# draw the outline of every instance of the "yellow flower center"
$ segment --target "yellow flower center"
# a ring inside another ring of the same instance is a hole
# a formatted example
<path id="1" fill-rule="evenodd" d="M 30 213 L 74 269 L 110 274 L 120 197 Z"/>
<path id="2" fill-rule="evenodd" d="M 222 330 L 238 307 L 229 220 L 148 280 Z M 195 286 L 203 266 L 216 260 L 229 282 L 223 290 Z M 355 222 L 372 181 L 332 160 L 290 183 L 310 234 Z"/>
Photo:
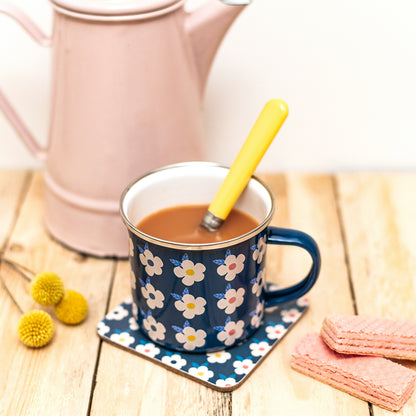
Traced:
<path id="1" fill-rule="evenodd" d="M 187 269 L 185 273 L 189 276 L 193 276 L 195 273 L 196 272 L 192 269 Z"/>
<path id="2" fill-rule="evenodd" d="M 197 373 L 198 376 L 202 376 L 205 374 L 201 371 Z"/>
<path id="3" fill-rule="evenodd" d="M 221 353 L 217 353 L 216 352 L 215 357 L 221 357 Z"/>
<path id="4" fill-rule="evenodd" d="M 194 335 L 190 335 L 187 337 L 188 341 L 191 341 L 192 342 L 196 340 L 196 337 Z"/>
<path id="5" fill-rule="evenodd" d="M 187 306 L 188 309 L 194 309 L 195 308 L 195 304 L 193 303 L 188 303 Z"/>

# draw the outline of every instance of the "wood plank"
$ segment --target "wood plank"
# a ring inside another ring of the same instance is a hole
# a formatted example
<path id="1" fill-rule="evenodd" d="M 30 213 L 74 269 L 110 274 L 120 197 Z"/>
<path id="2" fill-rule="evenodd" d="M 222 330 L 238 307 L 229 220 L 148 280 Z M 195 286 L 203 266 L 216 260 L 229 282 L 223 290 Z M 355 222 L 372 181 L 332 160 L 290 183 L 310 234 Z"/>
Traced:
<path id="1" fill-rule="evenodd" d="M 306 333 L 319 331 L 324 316 L 329 313 L 353 313 L 353 305 L 350 293 L 347 269 L 332 178 L 326 175 L 313 175 L 291 174 L 286 176 L 276 175 L 263 176 L 275 194 L 278 208 L 273 221 L 274 225 L 302 230 L 308 233 L 316 239 L 320 248 L 322 257 L 322 270 L 318 282 L 307 296 L 310 300 L 310 309 L 295 327 L 270 354 L 263 363 L 240 388 L 234 391 L 232 395 L 233 415 L 260 415 L 264 416 L 280 414 L 313 416 L 314 415 L 368 415 L 368 404 L 364 402 L 296 372 L 289 367 L 290 355 L 297 341 Z M 309 258 L 298 248 L 269 247 L 267 275 L 268 280 L 286 284 L 305 274 L 309 265 Z"/>
<path id="2" fill-rule="evenodd" d="M 7 240 L 15 221 L 15 217 L 21 201 L 22 195 L 26 191 L 26 187 L 30 179 L 31 174 L 25 171 L 9 170 L 1 170 L 0 173 L 0 251 Z"/>
<path id="3" fill-rule="evenodd" d="M 397 174 L 343 174 L 337 176 L 340 203 L 353 282 L 355 289 L 358 312 L 363 315 L 415 320 L 416 304 L 415 300 L 416 284 L 416 174 L 405 173 Z M 397 415 L 416 415 L 416 398 L 414 394 L 408 404 Z M 374 415 L 390 415 L 391 413 L 374 406 Z M 416 365 L 406 361 L 405 365 L 416 370 Z"/>
<path id="4" fill-rule="evenodd" d="M 0 320 L 3 331 L 0 346 L 0 415 L 86 415 L 88 408 L 91 388 L 99 344 L 99 339 L 95 332 L 96 324 L 104 314 L 111 280 L 114 269 L 114 261 L 85 257 L 65 248 L 51 239 L 47 234 L 43 226 L 43 200 L 42 191 L 43 183 L 41 174 L 37 173 L 34 178 L 22 207 L 16 226 L 12 234 L 6 255 L 35 271 L 48 270 L 54 271 L 62 277 L 67 288 L 77 290 L 85 296 L 89 303 L 90 311 L 85 322 L 77 326 L 67 326 L 54 318 L 56 333 L 50 345 L 39 350 L 28 349 L 18 339 L 15 329 L 21 314 L 7 298 L 3 303 L 0 312 Z M 40 307 L 29 297 L 29 285 L 14 273 L 4 267 L 3 272 L 10 288 L 25 311 Z M 51 308 L 41 308 L 48 310 L 54 316 Z"/>
<path id="5" fill-rule="evenodd" d="M 185 416 L 207 416 L 212 415 L 225 416 L 230 415 L 230 394 L 217 392 L 165 369 L 131 353 L 127 352 L 103 341 L 91 411 L 91 415 L 118 414 L 125 416 L 136 415 L 146 416 L 150 415 Z M 117 268 L 110 305 L 110 310 L 119 304 L 131 293 L 129 265 L 127 261 L 120 261 Z"/>

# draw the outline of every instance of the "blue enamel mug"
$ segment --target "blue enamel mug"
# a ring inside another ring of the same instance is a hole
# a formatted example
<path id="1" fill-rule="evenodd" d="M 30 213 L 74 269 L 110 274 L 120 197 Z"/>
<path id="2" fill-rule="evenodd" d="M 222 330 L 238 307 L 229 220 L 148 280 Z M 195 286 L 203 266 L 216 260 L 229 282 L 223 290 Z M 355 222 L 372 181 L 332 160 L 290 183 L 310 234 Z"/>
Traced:
<path id="1" fill-rule="evenodd" d="M 242 342 L 252 335 L 261 324 L 265 308 L 301 297 L 309 291 L 316 281 L 320 270 L 320 254 L 316 242 L 308 235 L 299 231 L 268 226 L 275 210 L 274 196 L 268 186 L 261 180 L 253 176 L 234 207 L 255 218 L 259 224 L 255 229 L 236 238 L 221 242 L 200 244 L 188 244 L 162 240 L 142 232 L 135 227 L 142 219 L 159 210 L 172 206 L 209 204 L 228 172 L 228 168 L 216 164 L 203 162 L 189 162 L 165 167 L 146 174 L 129 185 L 121 197 L 120 211 L 129 236 L 133 313 L 141 331 L 153 341 L 173 350 L 188 352 L 207 352 L 224 349 Z M 268 244 L 291 245 L 305 249 L 312 257 L 312 266 L 306 277 L 292 286 L 272 291 L 266 290 L 265 279 L 266 249 Z"/>

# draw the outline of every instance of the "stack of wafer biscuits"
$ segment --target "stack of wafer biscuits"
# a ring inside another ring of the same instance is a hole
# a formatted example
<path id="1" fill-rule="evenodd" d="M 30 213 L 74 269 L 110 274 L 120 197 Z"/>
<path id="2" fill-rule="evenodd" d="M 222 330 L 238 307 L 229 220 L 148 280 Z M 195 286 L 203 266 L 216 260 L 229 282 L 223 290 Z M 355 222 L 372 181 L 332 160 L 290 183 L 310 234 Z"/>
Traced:
<path id="1" fill-rule="evenodd" d="M 357 316 L 333 315 L 325 318 L 320 334 L 310 334 L 300 340 L 293 353 L 291 364 L 293 368 L 300 372 L 357 397 L 392 411 L 400 410 L 413 394 L 416 381 L 416 372 L 405 367 L 384 357 L 416 360 L 416 324 L 411 322 L 368 318 Z"/>

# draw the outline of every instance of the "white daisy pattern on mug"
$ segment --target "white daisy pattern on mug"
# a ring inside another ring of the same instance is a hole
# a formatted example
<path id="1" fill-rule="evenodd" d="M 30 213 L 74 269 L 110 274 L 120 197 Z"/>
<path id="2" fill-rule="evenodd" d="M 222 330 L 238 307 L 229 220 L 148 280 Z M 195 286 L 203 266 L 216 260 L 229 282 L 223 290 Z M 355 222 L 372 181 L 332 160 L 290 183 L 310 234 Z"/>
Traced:
<path id="1" fill-rule="evenodd" d="M 134 271 L 130 271 L 130 278 L 132 290 L 136 290 L 136 278 L 133 272 Z"/>
<path id="2" fill-rule="evenodd" d="M 183 367 L 187 364 L 187 362 L 181 355 L 177 353 L 173 353 L 169 351 L 166 351 L 166 355 L 161 358 L 161 360 L 163 363 L 168 365 L 177 369 L 181 369 Z"/>
<path id="3" fill-rule="evenodd" d="M 244 254 L 240 254 L 236 255 L 231 254 L 231 249 L 226 251 L 225 259 L 217 259 L 212 261 L 218 265 L 217 272 L 220 276 L 224 276 L 226 281 L 230 281 L 234 280 L 236 276 L 244 270 L 244 266 L 245 258 Z"/>
<path id="4" fill-rule="evenodd" d="M 207 333 L 201 329 L 195 329 L 191 327 L 188 321 L 185 321 L 183 328 L 173 325 L 172 324 L 172 328 L 178 333 L 175 336 L 176 340 L 183 345 L 184 350 L 192 351 L 205 345 Z"/>
<path id="5" fill-rule="evenodd" d="M 265 282 L 265 271 L 264 269 L 259 271 L 255 279 L 250 280 L 250 283 L 253 284 L 252 291 L 252 293 L 259 297 L 263 289 Z"/>
<path id="6" fill-rule="evenodd" d="M 201 365 L 203 366 L 194 366 L 190 368 L 189 367 L 188 373 L 205 381 L 207 381 L 211 378 L 212 378 L 214 374 L 206 365 Z"/>
<path id="7" fill-rule="evenodd" d="M 135 347 L 135 350 L 143 354 L 153 358 L 160 353 L 160 350 L 155 344 L 151 343 L 141 343 Z"/>
<path id="8" fill-rule="evenodd" d="M 260 327 L 262 320 L 264 312 L 264 305 L 263 303 L 258 301 L 256 307 L 255 311 L 250 312 L 251 319 L 250 323 L 252 327 L 256 328 Z"/>
<path id="9" fill-rule="evenodd" d="M 145 270 L 148 276 L 158 275 L 162 275 L 163 262 L 158 256 L 154 256 L 150 250 L 148 244 L 146 243 L 143 249 L 140 245 L 137 246 L 140 252 L 139 257 L 140 261 L 145 268 Z"/>
<path id="10" fill-rule="evenodd" d="M 130 236 L 129 239 L 129 256 L 132 257 L 134 256 L 134 245 L 132 240 Z"/>
<path id="11" fill-rule="evenodd" d="M 236 322 L 231 320 L 232 319 L 228 316 L 225 322 L 225 326 L 215 326 L 214 329 L 220 332 L 217 335 L 217 339 L 222 342 L 227 346 L 233 345 L 243 334 L 244 330 L 244 321 L 240 320 Z"/>
<path id="12" fill-rule="evenodd" d="M 195 297 L 189 293 L 188 288 L 185 288 L 182 295 L 171 293 L 171 296 L 175 298 L 176 300 L 175 304 L 175 308 L 181 312 L 186 319 L 191 319 L 198 315 L 202 315 L 205 311 L 206 300 L 202 297 Z"/>
<path id="13" fill-rule="evenodd" d="M 190 260 L 188 255 L 186 252 L 182 257 L 181 261 L 174 259 L 170 259 L 171 263 L 175 266 L 173 271 L 176 276 L 182 279 L 182 283 L 187 286 L 191 286 L 196 282 L 201 282 L 204 278 L 204 274 L 206 267 L 201 263 L 195 263 Z"/>
<path id="14" fill-rule="evenodd" d="M 257 261 L 258 265 L 262 262 L 266 249 L 266 234 L 263 235 L 263 236 L 258 239 L 257 245 L 252 246 L 253 254 L 253 260 Z"/>
<path id="15" fill-rule="evenodd" d="M 156 319 L 152 316 L 150 310 L 147 315 L 147 316 L 143 314 L 144 318 L 142 322 L 144 327 L 147 332 L 149 337 L 154 341 L 163 340 L 165 339 L 166 328 L 165 327 L 162 323 L 156 321 Z"/>
<path id="16" fill-rule="evenodd" d="M 235 312 L 236 308 L 240 306 L 244 302 L 244 298 L 245 290 L 244 288 L 235 289 L 231 288 L 231 284 L 228 284 L 225 289 L 225 293 L 218 293 L 213 295 L 218 299 L 217 306 L 220 309 L 224 309 L 225 314 L 231 314 Z"/>
<path id="17" fill-rule="evenodd" d="M 148 277 L 144 283 L 140 278 L 141 286 L 141 292 L 146 301 L 147 304 L 150 309 L 163 308 L 164 304 L 165 297 L 161 291 L 155 289 L 153 285 L 150 284 L 150 278 Z"/>

